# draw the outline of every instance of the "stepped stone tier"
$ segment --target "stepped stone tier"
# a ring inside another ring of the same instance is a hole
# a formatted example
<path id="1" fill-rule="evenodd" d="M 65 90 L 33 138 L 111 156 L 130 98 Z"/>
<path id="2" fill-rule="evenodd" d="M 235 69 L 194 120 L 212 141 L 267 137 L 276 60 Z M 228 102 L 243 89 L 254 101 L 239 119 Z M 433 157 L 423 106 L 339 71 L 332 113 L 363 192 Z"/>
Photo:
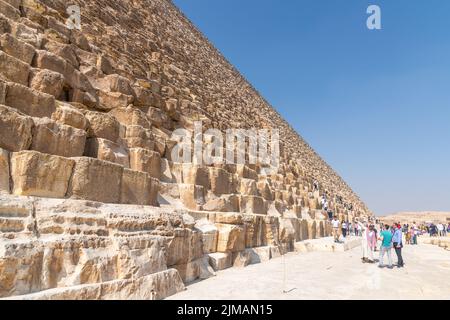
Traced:
<path id="1" fill-rule="evenodd" d="M 81 30 L 67 28 L 67 0 L 0 0 L 0 297 L 32 299 L 161 299 L 184 289 L 186 283 L 211 276 L 218 270 L 266 261 L 295 249 L 296 242 L 330 235 L 330 226 L 320 208 L 319 199 L 326 192 L 330 207 L 342 218 L 353 218 L 372 214 L 349 187 L 225 59 L 169 0 L 74 0 L 70 4 L 78 4 L 81 10 Z M 277 173 L 263 175 L 261 164 L 200 166 L 174 163 L 170 155 L 175 143 L 171 137 L 173 131 L 180 128 L 192 129 L 194 121 L 202 120 L 205 129 L 251 128 L 280 129 L 281 163 Z M 319 182 L 319 190 L 313 186 L 314 179 Z"/>

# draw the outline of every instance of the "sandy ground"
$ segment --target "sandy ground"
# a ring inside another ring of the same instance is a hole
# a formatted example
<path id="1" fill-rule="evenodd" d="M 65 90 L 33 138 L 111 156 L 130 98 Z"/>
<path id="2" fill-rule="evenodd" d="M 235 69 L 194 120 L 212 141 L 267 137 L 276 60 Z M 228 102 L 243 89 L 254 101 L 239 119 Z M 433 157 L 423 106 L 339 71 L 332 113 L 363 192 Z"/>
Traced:
<path id="1" fill-rule="evenodd" d="M 361 246 L 345 252 L 313 252 L 302 254 L 291 253 L 282 258 L 275 259 L 265 263 L 253 265 L 243 268 L 232 268 L 219 272 L 216 277 L 189 285 L 186 291 L 168 298 L 173 299 L 199 300 L 206 299 L 219 300 L 242 299 L 258 300 L 273 299 L 392 299 L 450 299 L 450 252 L 436 246 L 424 244 L 416 246 L 405 246 L 403 255 L 406 265 L 404 269 L 379 269 L 376 264 L 361 264 Z M 392 260 L 396 262 L 395 252 Z"/>

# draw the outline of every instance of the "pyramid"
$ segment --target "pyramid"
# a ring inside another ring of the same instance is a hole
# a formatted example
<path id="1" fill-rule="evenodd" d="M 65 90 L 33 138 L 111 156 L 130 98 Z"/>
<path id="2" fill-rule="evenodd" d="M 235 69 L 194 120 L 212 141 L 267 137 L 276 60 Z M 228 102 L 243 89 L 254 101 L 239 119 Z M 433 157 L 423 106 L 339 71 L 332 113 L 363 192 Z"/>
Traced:
<path id="1" fill-rule="evenodd" d="M 351 220 L 373 215 L 351 189 L 169 0 L 74 0 L 70 9 L 64 0 L 0 0 L 0 297 L 19 297 L 25 299 L 161 299 L 183 290 L 185 284 L 198 279 L 204 279 L 225 268 L 266 261 L 293 250 L 296 242 L 331 235 L 330 225 L 320 203 L 322 195 L 326 195 L 328 206 L 338 218 Z M 173 133 L 180 130 L 191 131 L 201 122 L 203 131 L 211 129 L 224 133 L 230 128 L 279 130 L 279 165 L 267 175 L 263 163 L 215 163 L 209 165 L 174 161 L 174 151 L 177 146 Z M 81 15 L 77 27 L 77 7 Z"/>

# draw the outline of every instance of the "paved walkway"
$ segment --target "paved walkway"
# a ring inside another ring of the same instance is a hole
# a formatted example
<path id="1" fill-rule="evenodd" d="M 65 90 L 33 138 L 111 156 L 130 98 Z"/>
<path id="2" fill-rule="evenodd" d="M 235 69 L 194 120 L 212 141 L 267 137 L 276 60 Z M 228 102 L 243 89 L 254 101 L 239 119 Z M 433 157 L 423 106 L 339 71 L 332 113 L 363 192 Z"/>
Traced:
<path id="1" fill-rule="evenodd" d="M 243 299 L 255 300 L 260 299 L 410 299 L 450 299 L 450 252 L 433 245 L 422 244 L 417 246 L 405 246 L 404 251 L 404 259 L 407 265 L 402 269 L 379 269 L 376 264 L 361 264 L 361 246 L 345 252 L 314 252 L 303 254 L 290 253 L 283 258 L 275 259 L 265 263 L 253 265 L 243 268 L 233 268 L 219 272 L 217 276 L 188 286 L 187 290 L 169 298 L 193 300 L 210 299 L 216 300 Z M 395 263 L 397 258 L 392 258 Z"/>

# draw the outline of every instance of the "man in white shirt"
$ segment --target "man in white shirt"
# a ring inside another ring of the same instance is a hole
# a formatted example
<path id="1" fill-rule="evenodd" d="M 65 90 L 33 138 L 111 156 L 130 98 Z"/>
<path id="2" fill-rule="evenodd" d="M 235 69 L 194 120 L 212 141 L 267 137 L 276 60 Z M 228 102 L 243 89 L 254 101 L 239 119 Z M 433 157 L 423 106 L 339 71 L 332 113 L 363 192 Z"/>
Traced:
<path id="1" fill-rule="evenodd" d="M 439 223 L 438 225 L 437 223 L 438 235 L 440 237 L 444 236 L 444 228 L 443 224 Z"/>
<path id="2" fill-rule="evenodd" d="M 332 221 L 333 232 L 334 242 L 339 242 L 339 229 L 340 223 L 336 216 L 335 216 Z"/>

